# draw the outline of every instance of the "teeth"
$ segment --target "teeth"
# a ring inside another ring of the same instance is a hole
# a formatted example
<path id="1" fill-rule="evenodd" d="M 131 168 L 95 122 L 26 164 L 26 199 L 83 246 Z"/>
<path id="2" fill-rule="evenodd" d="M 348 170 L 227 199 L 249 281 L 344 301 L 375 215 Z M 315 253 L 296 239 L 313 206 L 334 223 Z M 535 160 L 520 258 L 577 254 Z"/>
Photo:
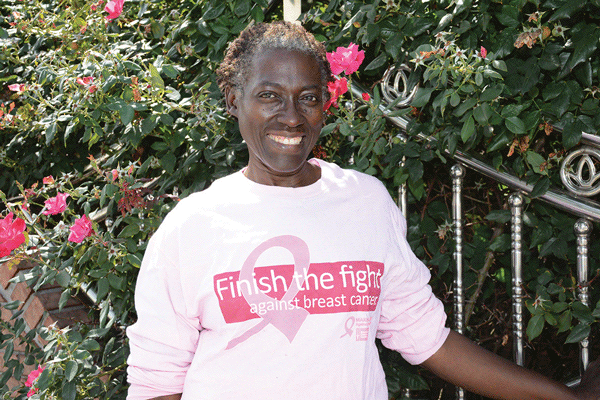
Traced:
<path id="1" fill-rule="evenodd" d="M 302 139 L 302 137 L 292 137 L 292 138 L 281 136 L 269 135 L 269 137 L 275 141 L 275 142 L 287 145 L 297 145 L 301 143 Z"/>

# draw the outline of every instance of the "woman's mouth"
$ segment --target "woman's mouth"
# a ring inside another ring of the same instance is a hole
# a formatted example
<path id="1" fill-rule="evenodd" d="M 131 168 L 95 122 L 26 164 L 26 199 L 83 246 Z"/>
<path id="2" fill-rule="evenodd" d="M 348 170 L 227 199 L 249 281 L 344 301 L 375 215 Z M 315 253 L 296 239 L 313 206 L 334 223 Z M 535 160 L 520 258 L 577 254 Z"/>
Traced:
<path id="1" fill-rule="evenodd" d="M 278 143 L 286 145 L 297 145 L 301 143 L 303 137 L 301 136 L 293 137 L 289 137 L 274 135 L 268 135 L 269 138 Z"/>

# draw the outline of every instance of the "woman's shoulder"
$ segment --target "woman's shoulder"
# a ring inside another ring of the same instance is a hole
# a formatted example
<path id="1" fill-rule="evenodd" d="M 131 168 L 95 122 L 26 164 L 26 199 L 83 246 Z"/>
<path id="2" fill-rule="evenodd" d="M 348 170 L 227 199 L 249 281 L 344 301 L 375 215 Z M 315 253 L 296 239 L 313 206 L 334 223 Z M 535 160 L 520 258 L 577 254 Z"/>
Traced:
<path id="1" fill-rule="evenodd" d="M 346 189 L 354 189 L 362 191 L 372 191 L 370 190 L 381 191 L 387 193 L 384 184 L 377 178 L 352 168 L 343 168 L 334 163 L 321 160 L 317 160 L 318 163 L 322 171 L 322 178 Z"/>

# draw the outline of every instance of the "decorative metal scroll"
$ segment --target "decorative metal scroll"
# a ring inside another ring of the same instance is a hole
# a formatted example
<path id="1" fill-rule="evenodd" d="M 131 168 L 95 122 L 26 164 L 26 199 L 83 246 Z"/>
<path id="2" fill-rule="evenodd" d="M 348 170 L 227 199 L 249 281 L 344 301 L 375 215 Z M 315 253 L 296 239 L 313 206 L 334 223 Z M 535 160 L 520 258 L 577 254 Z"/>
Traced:
<path id="1" fill-rule="evenodd" d="M 411 88 L 408 86 L 408 78 L 407 73 L 411 72 L 410 68 L 404 64 L 403 64 L 398 67 L 390 66 L 383 75 L 381 86 L 384 99 L 389 103 L 393 103 L 396 107 L 401 108 L 407 106 L 413 99 L 418 89 L 418 84 Z"/>
<path id="2" fill-rule="evenodd" d="M 590 197 L 600 193 L 600 150 L 589 146 L 585 146 L 570 153 L 563 161 L 560 171 L 561 180 L 568 191 L 580 196 Z"/>

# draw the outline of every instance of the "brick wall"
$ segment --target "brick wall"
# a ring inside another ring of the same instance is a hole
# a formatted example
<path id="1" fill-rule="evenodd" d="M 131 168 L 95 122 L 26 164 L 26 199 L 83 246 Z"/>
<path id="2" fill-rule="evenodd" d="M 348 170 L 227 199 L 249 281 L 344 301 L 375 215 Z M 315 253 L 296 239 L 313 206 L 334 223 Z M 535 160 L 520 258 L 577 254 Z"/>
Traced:
<path id="1" fill-rule="evenodd" d="M 1 309 L 1 320 L 9 320 L 15 311 L 24 310 L 23 317 L 27 325 L 25 333 L 36 327 L 49 326 L 54 323 L 61 328 L 78 322 L 89 323 L 88 307 L 82 299 L 77 297 L 70 298 L 62 309 L 58 310 L 58 303 L 63 289 L 58 284 L 48 284 L 41 287 L 37 292 L 33 292 L 31 288 L 24 282 L 15 283 L 9 281 L 15 276 L 25 274 L 31 270 L 32 265 L 25 262 L 18 263 L 14 266 L 10 261 L 0 265 L 0 303 L 3 304 L 17 300 L 23 302 L 18 309 L 11 311 L 3 307 Z M 10 388 L 23 384 L 29 372 L 37 366 L 26 366 L 20 382 L 13 378 L 7 383 Z M 16 341 L 13 357 L 23 362 L 25 346 L 22 342 Z M 3 348 L 0 352 L 0 373 L 4 371 L 4 351 Z M 43 345 L 43 341 L 38 335 L 36 339 L 36 345 Z"/>

